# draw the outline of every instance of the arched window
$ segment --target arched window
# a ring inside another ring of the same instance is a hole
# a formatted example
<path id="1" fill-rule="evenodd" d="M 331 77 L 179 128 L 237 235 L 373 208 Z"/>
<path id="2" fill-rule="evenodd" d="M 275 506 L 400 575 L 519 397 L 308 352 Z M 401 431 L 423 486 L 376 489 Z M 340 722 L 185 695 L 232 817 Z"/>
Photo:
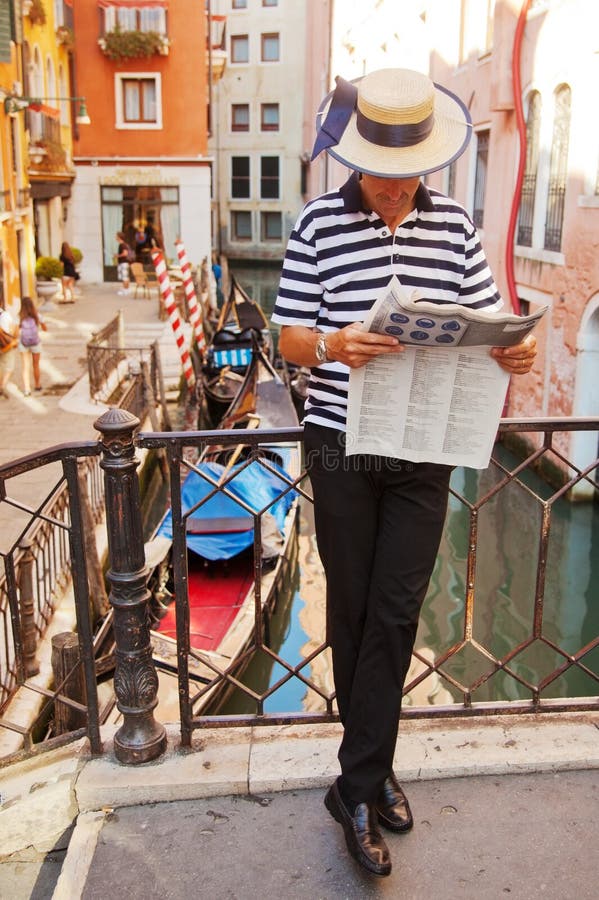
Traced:
<path id="1" fill-rule="evenodd" d="M 39 49 L 36 45 L 33 51 L 33 55 L 27 54 L 29 61 L 27 64 L 27 83 L 29 87 L 27 91 L 27 95 L 35 98 L 41 98 L 45 97 L 43 63 Z M 41 139 L 42 135 L 42 120 L 41 113 L 28 109 L 27 112 L 27 126 L 30 132 L 31 143 L 35 143 Z"/>
<path id="2" fill-rule="evenodd" d="M 46 61 L 46 96 L 53 99 L 49 99 L 49 105 L 55 105 L 55 99 L 57 96 L 57 89 L 54 65 L 52 60 L 49 56 Z"/>
<path id="3" fill-rule="evenodd" d="M 539 92 L 535 91 L 530 94 L 529 99 L 526 127 L 526 160 L 521 193 L 518 224 L 517 241 L 519 245 L 532 247 L 532 240 L 539 155 L 539 141 L 541 110 L 541 98 Z"/>
<path id="4" fill-rule="evenodd" d="M 560 85 L 555 94 L 555 109 L 550 164 L 544 246 L 546 250 L 561 251 L 562 230 L 565 200 L 568 154 L 571 105 L 571 91 L 568 85 Z"/>

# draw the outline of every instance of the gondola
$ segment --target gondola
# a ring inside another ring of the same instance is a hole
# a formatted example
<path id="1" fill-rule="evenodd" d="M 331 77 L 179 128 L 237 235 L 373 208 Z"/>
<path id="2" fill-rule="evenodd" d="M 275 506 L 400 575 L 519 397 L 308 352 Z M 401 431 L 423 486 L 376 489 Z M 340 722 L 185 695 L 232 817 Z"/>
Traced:
<path id="1" fill-rule="evenodd" d="M 220 702 L 231 685 L 225 680 L 215 682 L 214 670 L 241 672 L 250 661 L 254 639 L 256 571 L 259 571 L 262 614 L 267 621 L 286 582 L 292 577 L 297 546 L 298 493 L 289 485 L 300 473 L 300 442 L 259 443 L 258 460 L 245 445 L 209 445 L 182 483 L 181 498 L 186 522 L 187 572 L 189 603 L 189 677 L 204 686 L 194 704 L 194 713 Z M 242 386 L 220 423 L 222 429 L 257 427 L 267 429 L 297 426 L 298 421 L 289 390 L 266 356 L 256 347 Z M 176 626 L 176 604 L 171 562 L 172 515 L 169 510 L 146 549 L 146 565 L 153 571 L 150 580 L 153 655 L 159 671 L 175 674 L 177 666 Z M 261 518 L 261 565 L 257 565 L 254 555 L 254 512 L 266 509 Z M 215 492 L 216 486 L 226 487 L 226 493 Z"/>
<path id="2" fill-rule="evenodd" d="M 244 290 L 232 275 L 229 294 L 222 308 L 201 367 L 202 398 L 200 427 L 216 428 L 239 391 L 252 359 L 253 347 L 257 346 L 265 357 L 272 360 L 273 346 L 268 322 L 261 308 Z"/>

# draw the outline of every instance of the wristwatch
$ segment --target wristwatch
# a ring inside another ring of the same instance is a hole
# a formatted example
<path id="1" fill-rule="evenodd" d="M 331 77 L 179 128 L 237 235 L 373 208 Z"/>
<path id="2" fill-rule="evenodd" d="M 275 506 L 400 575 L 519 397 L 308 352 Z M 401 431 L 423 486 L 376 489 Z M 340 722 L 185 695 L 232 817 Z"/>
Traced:
<path id="1" fill-rule="evenodd" d="M 317 340 L 315 347 L 315 354 L 318 361 L 320 363 L 328 361 L 327 347 L 326 340 L 326 335 L 320 334 Z"/>

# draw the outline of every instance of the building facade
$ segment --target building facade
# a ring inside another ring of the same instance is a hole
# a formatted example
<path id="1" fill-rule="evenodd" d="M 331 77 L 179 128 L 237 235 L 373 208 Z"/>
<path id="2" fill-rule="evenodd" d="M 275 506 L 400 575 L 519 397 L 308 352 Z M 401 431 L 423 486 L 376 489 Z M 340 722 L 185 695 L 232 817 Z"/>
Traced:
<path id="1" fill-rule="evenodd" d="M 21 295 L 35 295 L 35 256 L 58 256 L 64 236 L 75 172 L 72 159 L 72 132 L 78 113 L 72 98 L 72 31 L 70 27 L 70 8 L 63 0 L 28 2 L 7 0 L 0 7 L 0 122 L 2 197 L 0 204 L 0 292 L 7 307 L 17 312 Z"/>
<path id="2" fill-rule="evenodd" d="M 314 111 L 329 82 L 331 0 L 211 0 L 212 14 L 226 20 L 222 42 L 227 55 L 226 67 L 222 78 L 212 93 L 212 131 L 209 143 L 214 161 L 213 226 L 215 250 L 234 260 L 281 260 L 289 234 L 307 197 L 317 191 L 318 177 L 309 162 L 313 138 Z"/>
<path id="3" fill-rule="evenodd" d="M 73 0 L 74 26 L 79 93 L 85 97 L 92 125 L 79 130 L 74 142 L 74 157 L 77 174 L 70 231 L 73 241 L 84 252 L 83 273 L 91 281 L 116 280 L 117 232 L 123 232 L 141 262 L 151 266 L 150 251 L 154 245 L 162 248 L 168 261 L 176 261 L 175 239 L 182 238 L 190 263 L 198 265 L 211 254 L 210 216 L 211 168 L 207 147 L 207 119 L 208 99 L 206 11 L 196 0 L 135 0 Z"/>

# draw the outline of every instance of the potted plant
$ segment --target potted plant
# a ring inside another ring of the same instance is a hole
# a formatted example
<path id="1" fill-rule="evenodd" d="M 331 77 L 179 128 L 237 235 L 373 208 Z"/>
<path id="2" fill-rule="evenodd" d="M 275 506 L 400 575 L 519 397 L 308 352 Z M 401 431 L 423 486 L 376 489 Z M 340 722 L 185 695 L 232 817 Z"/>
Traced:
<path id="1" fill-rule="evenodd" d="M 56 35 L 58 43 L 62 45 L 65 49 L 70 50 L 74 48 L 74 35 L 73 31 L 69 26 L 61 25 L 56 30 Z"/>
<path id="2" fill-rule="evenodd" d="M 98 39 L 98 43 L 104 54 L 110 59 L 117 61 L 134 58 L 149 57 L 156 54 L 168 55 L 169 41 L 165 35 L 154 31 L 125 31 L 117 27 L 112 31 L 105 33 L 103 37 Z"/>
<path id="3" fill-rule="evenodd" d="M 27 14 L 32 24 L 43 25 L 46 23 L 46 12 L 42 0 L 32 0 L 32 2 L 27 4 L 28 8 Z"/>
<path id="4" fill-rule="evenodd" d="M 39 296 L 45 299 L 49 299 L 54 296 L 58 288 L 57 280 L 62 278 L 63 272 L 63 264 L 58 258 L 47 256 L 40 256 L 36 261 L 35 269 L 36 281 L 36 291 Z"/>

